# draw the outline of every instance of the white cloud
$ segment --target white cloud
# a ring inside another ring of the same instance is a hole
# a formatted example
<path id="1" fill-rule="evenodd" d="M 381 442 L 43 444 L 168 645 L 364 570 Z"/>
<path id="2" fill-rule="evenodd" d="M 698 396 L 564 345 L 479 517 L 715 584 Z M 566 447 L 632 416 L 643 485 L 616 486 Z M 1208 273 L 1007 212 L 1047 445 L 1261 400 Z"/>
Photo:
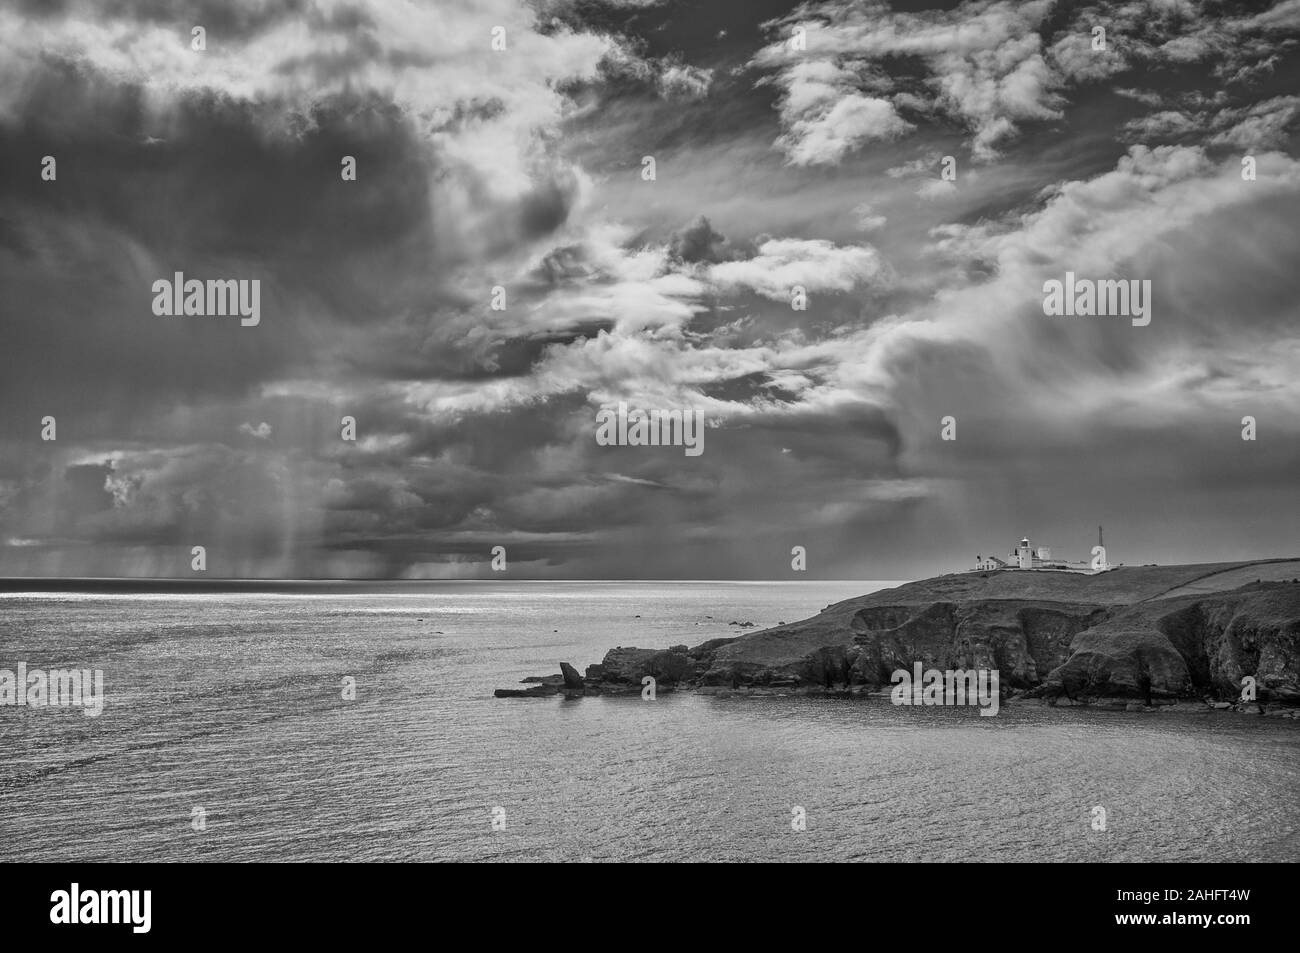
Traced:
<path id="1" fill-rule="evenodd" d="M 790 118 L 791 109 L 784 109 L 788 123 L 788 132 L 776 141 L 786 152 L 793 165 L 837 164 L 844 156 L 869 140 L 894 138 L 915 127 L 899 116 L 889 101 L 849 92 L 824 111 L 819 108 L 803 114 L 800 118 Z"/>
<path id="2" fill-rule="evenodd" d="M 1125 139 L 1146 142 L 1150 140 L 1176 138 L 1198 132 L 1202 127 L 1201 122 L 1185 113 L 1174 110 L 1163 110 L 1158 112 L 1131 120 L 1123 125 L 1122 134 Z"/>
<path id="3" fill-rule="evenodd" d="M 255 426 L 248 423 L 241 423 L 238 428 L 239 432 L 258 439 L 267 440 L 272 436 L 272 426 L 268 423 L 264 421 Z"/>
<path id="4" fill-rule="evenodd" d="M 876 214 L 871 203 L 862 203 L 854 208 L 859 228 L 864 231 L 872 231 L 883 227 L 887 222 L 887 216 Z"/>
<path id="5" fill-rule="evenodd" d="M 659 86 L 665 98 L 700 98 L 707 95 L 712 82 L 713 70 L 684 64 L 674 64 L 664 68 L 657 78 Z"/>
<path id="6" fill-rule="evenodd" d="M 206 52 L 190 48 L 189 25 L 131 18 L 128 6 L 118 19 L 98 14 L 96 4 L 75 5 L 47 16 L 28 17 L 13 9 L 0 7 L 0 121 L 11 115 L 28 86 L 26 80 L 50 57 L 62 58 L 94 70 L 110 81 L 140 85 L 146 110 L 164 127 L 170 106 L 186 92 L 207 91 L 254 103 L 277 103 L 275 134 L 295 135 L 309 124 L 312 105 L 342 92 L 379 92 L 406 109 L 412 121 L 449 156 L 474 168 L 490 158 L 492 171 L 480 186 L 496 196 L 514 197 L 529 191 L 534 181 L 537 130 L 553 127 L 569 106 L 559 88 L 565 80 L 596 77 L 600 60 L 617 48 L 613 38 L 563 29 L 538 33 L 536 14 L 521 0 L 453 0 L 434 4 L 361 0 L 347 7 L 353 26 L 332 29 L 326 25 L 340 5 L 324 1 L 310 5 L 310 15 L 286 17 L 246 36 L 224 35 L 214 27 L 208 31 Z M 506 26 L 508 51 L 494 53 L 490 44 L 493 25 Z M 265 4 L 243 0 L 235 5 L 251 17 L 265 13 Z M 464 111 L 493 103 L 476 118 L 464 119 Z"/>
<path id="7" fill-rule="evenodd" d="M 1210 141 L 1217 145 L 1227 145 L 1242 149 L 1255 150 L 1281 146 L 1286 140 L 1287 130 L 1295 121 L 1300 111 L 1300 96 L 1277 97 L 1255 104 L 1247 109 L 1226 114 L 1231 127 L 1215 135 Z"/>
<path id="8" fill-rule="evenodd" d="M 946 180 L 934 179 L 923 183 L 916 189 L 916 195 L 923 200 L 935 200 L 949 197 L 955 194 L 957 190 L 955 182 Z"/>
<path id="9" fill-rule="evenodd" d="M 883 261 L 874 249 L 866 246 L 837 246 L 828 241 L 800 239 L 772 239 L 761 244 L 755 257 L 744 260 L 719 263 L 707 269 L 708 281 L 723 291 L 747 288 L 774 300 L 789 301 L 794 285 L 803 286 L 809 293 L 820 291 L 847 292 L 862 284 L 882 280 L 886 274 Z"/>
<path id="10" fill-rule="evenodd" d="M 864 101 L 882 100 L 876 89 L 890 85 L 872 71 L 890 56 L 918 57 L 928 70 L 921 89 L 897 93 L 897 102 L 914 102 L 919 92 L 922 102 L 968 125 L 973 132 L 972 149 L 979 159 L 994 157 L 996 143 L 1017 133 L 1017 121 L 1051 119 L 1060 115 L 1054 75 L 1043 59 L 1038 31 L 1051 5 L 1045 0 L 1017 4 L 1003 0 L 975 0 L 947 12 L 895 13 L 883 5 L 841 1 L 815 6 L 805 5 L 771 27 L 783 38 L 762 49 L 751 62 L 759 68 L 778 71 L 773 79 L 786 93 L 780 106 L 786 133 L 777 143 L 797 163 L 836 162 L 867 139 L 862 130 L 894 137 L 911 127 L 897 112 L 873 105 L 869 121 L 864 115 Z M 784 39 L 794 23 L 808 30 L 808 51 L 792 51 Z M 843 101 L 851 104 L 845 111 L 836 110 Z"/>
<path id="11" fill-rule="evenodd" d="M 891 138 L 915 128 L 903 111 L 942 116 L 964 124 L 970 131 L 969 147 L 975 160 L 988 161 L 1028 123 L 1060 119 L 1070 86 L 1102 80 L 1142 63 L 1176 65 L 1212 61 L 1216 75 L 1237 83 L 1247 81 L 1276 62 L 1276 45 L 1262 37 L 1268 30 L 1291 30 L 1300 0 L 1288 0 L 1270 12 L 1252 17 L 1215 16 L 1196 3 L 1143 0 L 1072 8 L 1070 23 L 1044 39 L 1053 5 L 1049 1 L 969 0 L 948 11 L 894 12 L 883 2 L 832 0 L 821 4 L 807 3 L 767 26 L 775 40 L 750 60 L 784 93 L 778 104 L 784 133 L 775 143 L 795 165 L 836 164 L 872 139 Z M 892 78 L 885 72 L 899 56 L 921 62 L 925 74 L 918 80 Z M 807 30 L 807 51 L 791 50 L 787 40 L 794 25 Z M 1093 27 L 1106 29 L 1106 48 L 1094 49 Z"/>
<path id="12" fill-rule="evenodd" d="M 1300 31 L 1300 0 L 1283 0 L 1271 8 L 1250 18 L 1247 22 L 1248 26 L 1265 30 Z"/>

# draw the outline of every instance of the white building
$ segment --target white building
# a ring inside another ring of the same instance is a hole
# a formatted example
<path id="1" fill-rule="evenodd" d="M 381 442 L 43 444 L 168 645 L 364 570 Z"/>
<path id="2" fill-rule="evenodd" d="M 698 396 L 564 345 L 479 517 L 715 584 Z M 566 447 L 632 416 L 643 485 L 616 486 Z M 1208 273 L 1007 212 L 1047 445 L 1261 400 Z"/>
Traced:
<path id="1" fill-rule="evenodd" d="M 1005 558 L 989 555 L 977 555 L 976 571 L 987 571 L 1007 569 L 1032 570 L 1080 571 L 1092 572 L 1094 567 L 1088 562 L 1073 562 L 1053 558 L 1050 547 L 1034 547 L 1028 537 L 1023 537 Z"/>

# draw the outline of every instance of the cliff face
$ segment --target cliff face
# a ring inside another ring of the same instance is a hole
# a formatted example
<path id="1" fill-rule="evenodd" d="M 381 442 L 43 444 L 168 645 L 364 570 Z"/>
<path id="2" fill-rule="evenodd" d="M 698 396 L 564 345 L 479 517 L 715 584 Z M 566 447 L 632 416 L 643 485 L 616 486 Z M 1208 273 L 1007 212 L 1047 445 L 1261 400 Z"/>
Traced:
<path id="1" fill-rule="evenodd" d="M 1069 657 L 1044 679 L 1044 694 L 1069 696 L 1110 695 L 1147 698 L 1200 696 L 1235 697 L 1240 694 L 1243 676 L 1254 676 L 1260 700 L 1300 704 L 1300 583 L 1260 583 L 1208 597 L 1183 596 L 1141 604 L 1119 612 L 1098 625 L 1081 632 L 1071 644 Z"/>
<path id="2" fill-rule="evenodd" d="M 701 680 L 705 685 L 748 684 L 846 686 L 888 684 L 891 672 L 920 660 L 928 668 L 996 668 L 1002 671 L 1003 684 L 1027 688 L 1038 684 L 1045 673 L 1066 661 L 1071 638 L 1099 620 L 1100 609 L 1088 604 L 1035 601 L 979 600 L 965 603 L 942 601 L 923 604 L 864 606 L 848 613 L 829 610 L 814 619 L 741 637 L 713 651 Z"/>
<path id="3" fill-rule="evenodd" d="M 664 650 L 616 649 L 587 671 L 588 684 L 608 689 L 637 684 L 647 674 L 666 687 L 761 687 L 818 690 L 868 690 L 889 686 L 891 672 L 921 663 L 928 669 L 986 668 L 999 670 L 1004 691 L 1065 703 L 1127 698 L 1148 704 L 1184 698 L 1239 699 L 1243 675 L 1256 677 L 1259 701 L 1300 705 L 1300 581 L 1300 561 L 1275 560 L 1262 563 L 1123 568 L 1100 574 L 988 572 L 937 577 L 830 606 L 810 619 L 736 637 Z M 1238 585 L 1248 575 L 1260 580 Z"/>

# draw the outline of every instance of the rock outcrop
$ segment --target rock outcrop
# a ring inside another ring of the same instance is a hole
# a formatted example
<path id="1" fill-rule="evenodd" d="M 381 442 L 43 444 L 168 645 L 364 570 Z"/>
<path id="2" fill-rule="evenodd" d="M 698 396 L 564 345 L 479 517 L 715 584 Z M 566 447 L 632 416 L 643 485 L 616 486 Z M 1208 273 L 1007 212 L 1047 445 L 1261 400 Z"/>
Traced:
<path id="1" fill-rule="evenodd" d="M 561 662 L 560 665 L 564 687 L 571 689 L 580 689 L 586 687 L 583 678 L 572 665 L 566 662 Z"/>
<path id="2" fill-rule="evenodd" d="M 691 660 L 688 649 L 684 644 L 663 650 L 618 647 L 609 651 L 600 665 L 599 680 L 606 683 L 640 686 L 643 677 L 652 676 L 660 683 L 676 683 L 684 677 L 690 668 Z"/>

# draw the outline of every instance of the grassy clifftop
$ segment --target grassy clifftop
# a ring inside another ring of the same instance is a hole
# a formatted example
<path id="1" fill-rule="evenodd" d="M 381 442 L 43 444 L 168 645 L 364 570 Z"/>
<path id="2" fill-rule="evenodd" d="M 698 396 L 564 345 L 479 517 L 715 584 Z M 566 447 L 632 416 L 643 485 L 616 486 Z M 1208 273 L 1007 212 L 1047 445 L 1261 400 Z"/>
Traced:
<path id="1" fill-rule="evenodd" d="M 1196 587 L 1211 591 L 1235 588 L 1255 580 L 1276 581 L 1300 578 L 1300 559 L 1278 559 L 1259 561 L 1158 566 L 1122 567 L 1095 574 L 1047 571 L 1026 572 L 1013 570 L 951 574 L 915 582 L 848 600 L 840 605 L 903 604 L 944 600 L 963 601 L 978 599 L 1021 599 L 1124 605 L 1174 594 L 1180 590 Z"/>

